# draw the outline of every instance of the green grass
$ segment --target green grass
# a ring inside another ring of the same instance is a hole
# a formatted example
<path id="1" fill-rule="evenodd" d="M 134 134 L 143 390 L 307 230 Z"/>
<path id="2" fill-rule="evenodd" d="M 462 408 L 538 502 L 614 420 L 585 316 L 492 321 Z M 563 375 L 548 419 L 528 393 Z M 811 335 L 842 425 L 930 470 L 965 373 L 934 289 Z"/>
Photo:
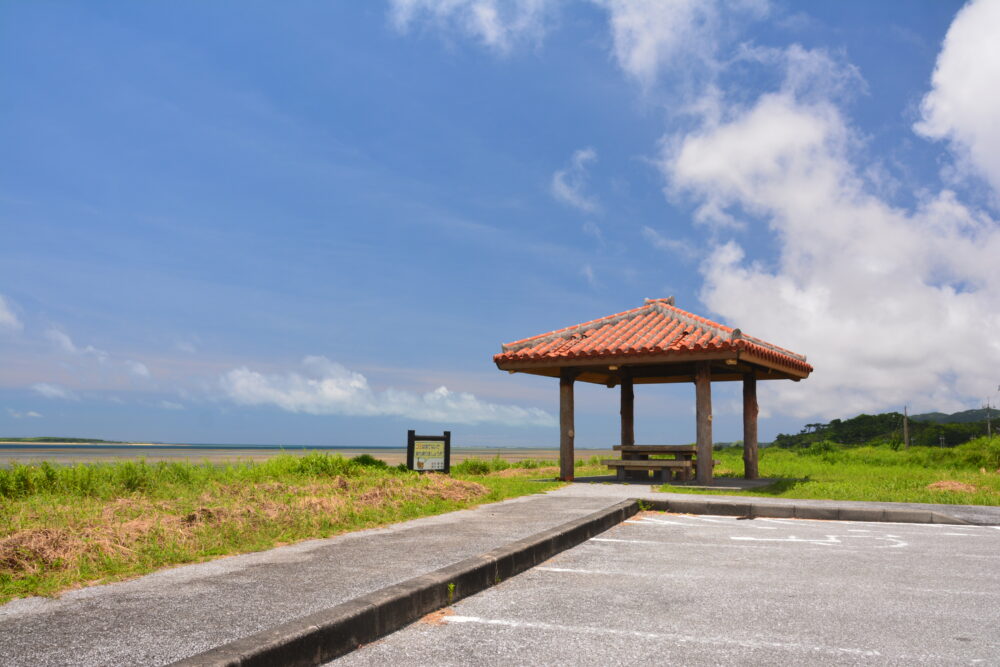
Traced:
<path id="1" fill-rule="evenodd" d="M 706 493 L 793 498 L 988 505 L 1000 506 L 1000 437 L 983 437 L 952 448 L 922 447 L 896 450 L 888 446 L 848 447 L 824 441 L 803 449 L 787 449 L 767 448 L 760 451 L 759 465 L 761 477 L 780 479 L 774 484 L 757 490 L 726 492 L 693 489 L 664 485 L 659 490 L 686 493 Z M 716 451 L 715 458 L 721 462 L 716 468 L 716 477 L 743 477 L 742 449 L 725 449 Z M 959 484 L 945 484 L 943 488 L 929 488 L 938 482 L 955 482 Z"/>
<path id="2" fill-rule="evenodd" d="M 552 472 L 558 468 L 559 464 L 558 460 L 536 459 L 525 459 L 517 461 L 510 461 L 503 459 L 499 454 L 490 459 L 469 458 L 451 467 L 451 471 L 455 474 L 476 475 L 486 475 L 506 471 L 512 471 L 524 476 L 534 478 L 552 476 Z M 596 455 L 585 459 L 577 459 L 575 463 L 576 475 L 581 476 L 582 472 L 600 464 L 601 457 Z"/>
<path id="3" fill-rule="evenodd" d="M 402 521 L 555 488 L 560 483 L 532 480 L 525 476 L 474 475 L 455 470 L 452 476 L 420 474 L 389 467 L 377 459 L 312 453 L 304 456 L 281 455 L 262 462 L 245 462 L 221 466 L 208 464 L 124 462 L 63 467 L 45 463 L 0 469 L 0 603 L 26 595 L 50 595 L 72 587 L 138 576 L 166 566 L 202 561 L 225 555 L 266 549 L 279 545 Z"/>

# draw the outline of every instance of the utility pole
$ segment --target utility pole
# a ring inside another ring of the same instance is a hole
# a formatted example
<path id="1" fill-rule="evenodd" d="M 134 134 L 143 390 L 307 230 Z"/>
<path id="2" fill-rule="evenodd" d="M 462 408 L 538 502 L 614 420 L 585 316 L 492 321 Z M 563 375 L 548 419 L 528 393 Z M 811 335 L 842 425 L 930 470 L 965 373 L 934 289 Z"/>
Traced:
<path id="1" fill-rule="evenodd" d="M 908 413 L 908 406 L 904 405 L 903 428 L 903 432 L 904 448 L 909 449 L 911 444 L 909 428 Z"/>
<path id="2" fill-rule="evenodd" d="M 987 436 L 992 438 L 991 421 L 991 405 L 988 398 L 985 405 L 986 409 L 987 419 Z"/>

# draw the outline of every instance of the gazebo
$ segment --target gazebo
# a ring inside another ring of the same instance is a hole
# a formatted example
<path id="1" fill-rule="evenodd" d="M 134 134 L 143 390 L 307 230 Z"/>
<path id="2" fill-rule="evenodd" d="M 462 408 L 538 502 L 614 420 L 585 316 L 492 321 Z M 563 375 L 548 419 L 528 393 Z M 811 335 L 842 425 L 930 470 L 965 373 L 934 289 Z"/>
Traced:
<path id="1" fill-rule="evenodd" d="M 744 472 L 747 479 L 758 478 L 756 380 L 805 379 L 813 370 L 806 357 L 675 307 L 673 297 L 657 299 L 646 299 L 642 307 L 502 345 L 502 352 L 493 357 L 498 368 L 513 373 L 523 373 L 560 378 L 560 479 L 571 481 L 574 475 L 574 382 L 579 381 L 620 388 L 621 445 L 615 449 L 640 451 L 634 437 L 634 384 L 694 382 L 696 401 L 696 478 L 701 485 L 712 481 L 712 426 L 711 381 L 743 381 Z"/>

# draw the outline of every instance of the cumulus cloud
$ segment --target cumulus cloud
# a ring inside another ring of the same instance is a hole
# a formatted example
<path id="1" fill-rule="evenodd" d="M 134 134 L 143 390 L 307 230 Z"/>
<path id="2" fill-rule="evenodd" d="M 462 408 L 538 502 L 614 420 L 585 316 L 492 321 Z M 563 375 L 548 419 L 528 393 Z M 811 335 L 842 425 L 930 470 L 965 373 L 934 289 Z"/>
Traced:
<path id="1" fill-rule="evenodd" d="M 556 171 L 553 175 L 551 185 L 551 192 L 556 199 L 586 213 L 592 213 L 598 210 L 599 206 L 597 199 L 586 195 L 585 190 L 587 175 L 587 165 L 597 160 L 597 152 L 592 148 L 588 147 L 574 152 L 568 166 L 564 169 Z"/>
<path id="2" fill-rule="evenodd" d="M 736 239 L 718 243 L 702 267 L 705 280 L 701 297 L 712 310 L 743 330 L 809 355 L 817 371 L 803 384 L 772 388 L 774 407 L 793 414 L 835 416 L 851 412 L 895 408 L 907 402 L 940 409 L 957 408 L 995 382 L 995 369 L 1000 367 L 1000 273 L 995 269 L 1000 250 L 1000 225 L 986 215 L 965 206 L 948 190 L 925 198 L 914 211 L 896 208 L 868 192 L 861 165 L 854 164 L 850 149 L 854 134 L 836 105 L 818 100 L 804 101 L 789 88 L 761 96 L 751 107 L 733 109 L 727 121 L 710 124 L 669 144 L 663 170 L 671 186 L 694 195 L 704 215 L 740 211 L 765 220 L 779 243 L 779 258 L 772 266 L 748 260 Z"/>
<path id="3" fill-rule="evenodd" d="M 72 400 L 77 400 L 78 397 L 70 390 L 57 384 L 49 383 L 36 383 L 31 386 L 32 391 L 46 398 Z"/>
<path id="4" fill-rule="evenodd" d="M 1000 95 L 996 94 L 1000 77 L 1000 3 L 990 0 L 979 0 L 970 3 L 959 12 L 946 35 L 932 78 L 932 85 L 922 104 L 922 120 L 914 126 L 917 132 L 929 138 L 949 140 L 960 157 L 978 171 L 991 185 L 995 192 L 1000 192 L 1000 108 Z"/>
<path id="5" fill-rule="evenodd" d="M 23 325 L 14 312 L 10 304 L 3 295 L 0 295 L 0 330 L 17 331 L 22 329 Z"/>
<path id="6" fill-rule="evenodd" d="M 240 405 L 272 405 L 290 412 L 321 415 L 370 416 L 395 416 L 425 421 L 467 424 L 490 423 L 527 426 L 555 426 L 556 420 L 544 410 L 484 402 L 469 393 L 451 391 L 443 386 L 425 394 L 389 389 L 382 391 L 373 390 L 364 375 L 350 370 L 323 357 L 310 356 L 303 359 L 301 372 L 294 371 L 281 374 L 264 374 L 245 367 L 231 370 L 220 378 L 220 387 L 227 398 Z"/>
<path id="7" fill-rule="evenodd" d="M 501 53 L 507 53 L 514 44 L 521 42 L 538 43 L 544 36 L 550 15 L 556 2 L 548 0 L 392 0 L 390 11 L 391 22 L 401 31 L 406 31 L 414 24 L 423 21 L 437 28 L 457 30 L 479 41 L 489 48 Z"/>
<path id="8" fill-rule="evenodd" d="M 624 74 L 646 90 L 667 82 L 672 97 L 667 117 L 672 126 L 660 144 L 666 193 L 673 203 L 694 202 L 694 217 L 707 231 L 707 251 L 699 254 L 703 277 L 702 300 L 723 319 L 751 333 L 809 354 L 817 372 L 805 382 L 768 384 L 765 406 L 798 416 L 839 415 L 911 405 L 943 410 L 963 408 L 995 387 L 1000 356 L 1000 274 L 1000 222 L 947 189 L 917 192 L 917 203 L 904 208 L 890 203 L 895 181 L 878 158 L 866 155 L 865 139 L 843 112 L 844 102 L 867 92 L 864 79 L 844 54 L 800 47 L 767 48 L 739 42 L 748 20 L 782 12 L 763 0 L 592 0 L 606 10 L 614 60 Z M 1000 77 L 1000 1 L 973 0 L 956 15 L 944 41 L 915 131 L 922 136 L 947 141 L 963 166 L 976 170 L 992 188 L 1000 204 L 1000 95 L 995 91 Z M 585 152 L 552 178 L 553 195 L 587 213 L 594 207 L 581 188 L 587 160 Z M 693 255 L 693 245 L 645 226 L 641 231 L 646 243 L 679 255 Z M 772 244 L 766 261 L 753 257 L 745 233 Z M 762 93 L 745 82 L 775 81 Z"/>

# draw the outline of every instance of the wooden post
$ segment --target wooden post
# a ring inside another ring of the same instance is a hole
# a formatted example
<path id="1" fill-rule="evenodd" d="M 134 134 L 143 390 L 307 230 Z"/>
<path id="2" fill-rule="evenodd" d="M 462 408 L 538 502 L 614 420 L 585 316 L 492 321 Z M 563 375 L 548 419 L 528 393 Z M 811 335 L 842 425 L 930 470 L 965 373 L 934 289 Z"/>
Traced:
<path id="1" fill-rule="evenodd" d="M 903 427 L 903 434 L 904 446 L 907 450 L 910 448 L 911 442 L 909 429 L 908 410 L 908 406 L 904 406 Z"/>
<path id="2" fill-rule="evenodd" d="M 696 392 L 696 477 L 699 484 L 705 485 L 711 483 L 713 472 L 713 452 L 710 362 L 696 362 L 695 384 Z"/>
<path id="3" fill-rule="evenodd" d="M 574 401 L 573 386 L 576 373 L 570 369 L 560 369 L 560 479 L 564 481 L 572 481 L 574 477 L 574 439 L 575 435 L 574 428 Z"/>
<path id="4" fill-rule="evenodd" d="M 635 445 L 634 426 L 634 400 L 633 381 L 631 376 L 628 371 L 622 370 L 620 411 L 621 421 L 621 439 L 620 444 L 624 446 Z"/>
<path id="5" fill-rule="evenodd" d="M 758 461 L 758 406 L 756 390 L 756 381 L 755 372 L 752 370 L 744 375 L 743 386 L 743 409 L 744 451 L 743 455 L 745 472 L 744 477 L 751 480 L 759 478 Z"/>

